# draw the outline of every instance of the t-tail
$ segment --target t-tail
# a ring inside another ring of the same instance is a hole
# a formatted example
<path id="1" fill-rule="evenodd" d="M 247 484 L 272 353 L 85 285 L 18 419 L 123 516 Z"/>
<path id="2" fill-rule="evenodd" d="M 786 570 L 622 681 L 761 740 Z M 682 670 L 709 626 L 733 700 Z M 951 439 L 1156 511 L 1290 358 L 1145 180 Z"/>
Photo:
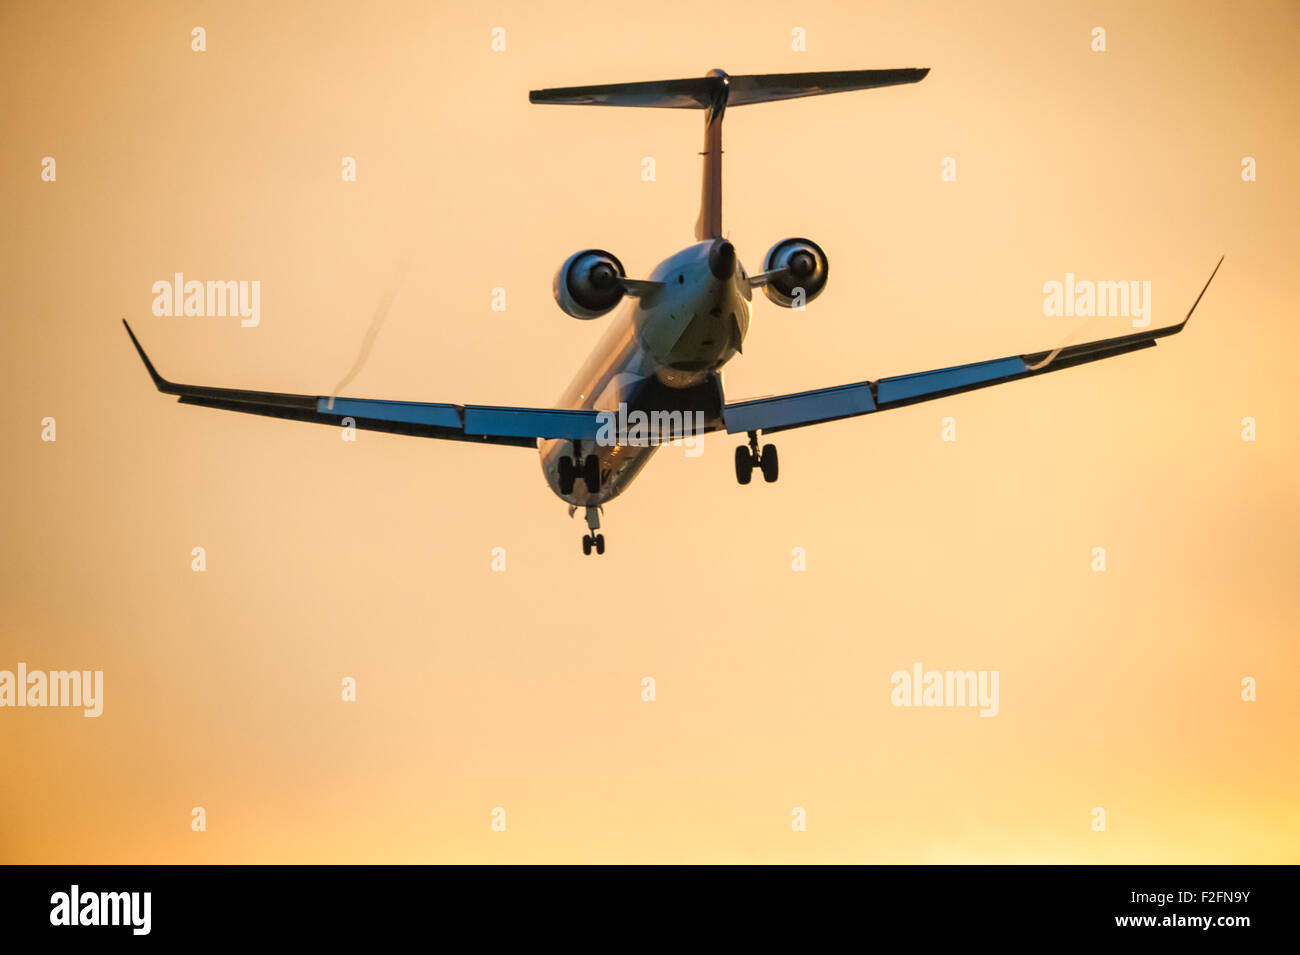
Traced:
<path id="1" fill-rule="evenodd" d="M 695 109 L 706 110 L 703 175 L 700 211 L 695 230 L 696 239 L 703 240 L 722 236 L 721 123 L 727 107 L 919 82 L 928 74 L 928 68 L 737 75 L 732 77 L 717 68 L 700 78 L 681 79 L 532 90 L 529 95 L 531 103 Z"/>

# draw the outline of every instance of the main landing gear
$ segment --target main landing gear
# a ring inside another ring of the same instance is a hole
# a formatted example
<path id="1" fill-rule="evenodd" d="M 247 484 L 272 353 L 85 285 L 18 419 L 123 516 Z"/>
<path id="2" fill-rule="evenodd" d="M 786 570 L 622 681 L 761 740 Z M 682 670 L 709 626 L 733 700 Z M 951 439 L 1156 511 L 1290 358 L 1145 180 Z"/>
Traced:
<path id="1" fill-rule="evenodd" d="M 751 481 L 753 469 L 757 467 L 761 470 L 765 482 L 772 483 L 777 482 L 779 471 L 779 461 L 776 446 L 769 444 L 763 446 L 760 453 L 757 430 L 748 432 L 749 446 L 740 446 L 735 449 L 735 465 L 736 477 L 739 484 L 746 485 Z"/>
<path id="2" fill-rule="evenodd" d="M 583 554 L 589 556 L 595 550 L 596 554 L 603 555 L 605 548 L 605 539 L 603 535 L 596 533 L 600 526 L 599 513 L 599 506 L 587 506 L 585 510 L 585 514 L 590 533 L 583 536 L 582 540 Z"/>
<path id="3" fill-rule="evenodd" d="M 583 480 L 589 500 L 601 490 L 600 458 L 595 454 L 581 455 L 581 442 L 574 440 L 571 455 L 562 455 L 558 461 L 558 482 L 560 492 L 567 496 L 573 493 L 576 482 L 579 478 Z M 597 555 L 603 555 L 605 548 L 605 537 L 597 532 L 600 526 L 600 508 L 598 504 L 585 505 L 585 517 L 589 532 L 582 537 L 583 554 L 589 556 L 594 550 Z M 571 504 L 569 508 L 570 518 L 576 513 L 577 505 Z M 580 470 L 575 462 L 582 461 Z"/>
<path id="4" fill-rule="evenodd" d="M 575 463 L 578 449 L 575 443 L 575 456 L 561 456 L 558 463 L 558 478 L 561 493 L 567 495 L 572 494 L 576 479 L 580 476 L 584 481 L 588 494 L 596 494 L 600 489 L 600 461 L 596 455 L 590 454 L 585 457 L 580 472 Z"/>

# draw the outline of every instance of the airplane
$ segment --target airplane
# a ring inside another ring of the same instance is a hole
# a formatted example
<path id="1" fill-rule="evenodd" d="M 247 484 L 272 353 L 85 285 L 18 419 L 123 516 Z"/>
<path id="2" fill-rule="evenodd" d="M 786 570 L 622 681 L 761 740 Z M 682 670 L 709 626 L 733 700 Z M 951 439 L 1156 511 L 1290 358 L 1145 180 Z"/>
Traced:
<path id="1" fill-rule="evenodd" d="M 778 241 L 765 254 L 760 272 L 748 274 L 722 228 L 722 122 L 727 108 L 803 97 L 917 83 L 929 73 L 928 68 L 733 75 L 716 69 L 698 78 L 531 90 L 530 103 L 704 110 L 703 178 L 694 243 L 662 261 L 646 279 L 630 279 L 617 256 L 596 247 L 571 254 L 554 274 L 553 295 L 561 310 L 579 320 L 596 320 L 623 306 L 554 408 L 528 408 L 312 396 L 178 384 L 160 376 L 126 321 L 127 331 L 157 389 L 185 404 L 384 432 L 536 449 L 547 485 L 570 509 L 585 508 L 584 555 L 605 553 L 605 537 L 599 532 L 602 507 L 627 490 L 661 444 L 706 433 L 746 434 L 748 443 L 735 447 L 735 478 L 744 486 L 758 469 L 767 483 L 778 480 L 777 448 L 760 437 L 787 430 L 896 408 L 1034 376 L 1146 348 L 1184 328 L 1223 261 L 1222 256 L 1182 323 L 1112 338 L 963 365 L 776 396 L 731 402 L 724 395 L 721 370 L 742 348 L 749 326 L 753 291 L 760 288 L 777 307 L 802 308 L 826 288 L 829 264 L 825 251 L 813 240 L 796 236 Z M 630 434 L 625 424 L 639 412 L 658 426 Z M 610 426 L 613 412 L 621 413 L 619 429 Z"/>

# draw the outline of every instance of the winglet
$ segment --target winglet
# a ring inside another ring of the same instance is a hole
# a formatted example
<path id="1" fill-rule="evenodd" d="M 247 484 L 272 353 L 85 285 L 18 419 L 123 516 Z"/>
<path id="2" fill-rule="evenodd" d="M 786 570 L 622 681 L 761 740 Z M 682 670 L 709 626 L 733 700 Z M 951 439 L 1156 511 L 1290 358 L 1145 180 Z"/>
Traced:
<path id="1" fill-rule="evenodd" d="M 134 334 L 127 321 L 123 319 L 123 323 L 133 344 L 156 387 L 160 392 L 171 394 L 179 394 L 180 392 L 174 384 L 164 378 L 159 374 Z"/>
<path id="2" fill-rule="evenodd" d="M 1189 310 L 1182 323 L 1180 323 L 1179 328 L 1186 324 L 1195 310 L 1223 262 L 1226 256 L 1221 255 L 1220 259 L 1216 265 L 1205 285 Z"/>
<path id="3" fill-rule="evenodd" d="M 1072 346 L 1064 344 L 1050 351 L 1021 356 L 1026 365 L 1026 370 L 1033 372 L 1043 370 L 1064 354 L 1067 358 L 1089 353 L 1096 353 L 1103 349 L 1119 354 L 1115 349 L 1121 348 L 1128 349 L 1153 345 L 1156 339 L 1181 332 L 1187 324 L 1224 260 L 1225 256 L 1221 256 L 1205 285 L 1182 321 L 1178 323 L 1130 335 Z"/>

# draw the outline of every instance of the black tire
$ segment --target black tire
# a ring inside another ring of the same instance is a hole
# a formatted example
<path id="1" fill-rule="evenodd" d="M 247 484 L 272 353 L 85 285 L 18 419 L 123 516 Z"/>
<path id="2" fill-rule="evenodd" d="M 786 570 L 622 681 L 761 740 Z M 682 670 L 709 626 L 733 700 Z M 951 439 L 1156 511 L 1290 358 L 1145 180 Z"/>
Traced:
<path id="1" fill-rule="evenodd" d="M 593 542 L 590 535 L 584 535 L 582 539 L 582 546 L 584 555 L 588 557 L 591 553 Z"/>
<path id="2" fill-rule="evenodd" d="M 752 477 L 753 465 L 752 454 L 746 446 L 738 446 L 735 451 L 735 468 L 736 478 L 739 484 L 746 485 L 750 483 Z"/>
<path id="3" fill-rule="evenodd" d="M 769 444 L 763 447 L 760 458 L 760 465 L 765 482 L 772 483 L 777 481 L 779 473 L 779 461 L 776 446 Z"/>
<path id="4" fill-rule="evenodd" d="M 603 555 L 605 551 L 605 539 L 602 533 L 595 536 L 595 547 L 597 555 Z"/>
<path id="5" fill-rule="evenodd" d="M 596 494 L 600 489 L 600 460 L 595 454 L 587 456 L 584 462 L 583 475 L 588 494 Z"/>
<path id="6" fill-rule="evenodd" d="M 576 477 L 573 459 L 566 455 L 559 458 L 558 475 L 558 481 L 561 494 L 568 495 L 572 494 Z"/>

